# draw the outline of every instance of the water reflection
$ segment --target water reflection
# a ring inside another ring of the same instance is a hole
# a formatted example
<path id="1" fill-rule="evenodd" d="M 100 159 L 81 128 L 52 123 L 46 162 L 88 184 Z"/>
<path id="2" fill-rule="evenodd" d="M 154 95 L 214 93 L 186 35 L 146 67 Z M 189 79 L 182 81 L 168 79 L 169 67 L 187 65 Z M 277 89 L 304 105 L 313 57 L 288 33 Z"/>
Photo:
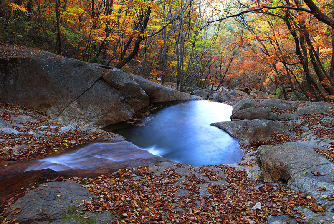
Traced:
<path id="1" fill-rule="evenodd" d="M 113 131 L 124 136 L 130 141 L 141 148 L 145 149 L 153 154 L 161 156 L 168 159 L 182 163 L 196 165 L 204 165 L 229 164 L 241 161 L 243 153 L 238 146 L 238 141 L 216 127 L 210 126 L 210 123 L 229 120 L 232 112 L 232 107 L 228 105 L 220 103 L 207 101 L 191 101 L 163 109 L 156 114 L 143 126 L 133 126 L 124 129 L 114 130 Z"/>

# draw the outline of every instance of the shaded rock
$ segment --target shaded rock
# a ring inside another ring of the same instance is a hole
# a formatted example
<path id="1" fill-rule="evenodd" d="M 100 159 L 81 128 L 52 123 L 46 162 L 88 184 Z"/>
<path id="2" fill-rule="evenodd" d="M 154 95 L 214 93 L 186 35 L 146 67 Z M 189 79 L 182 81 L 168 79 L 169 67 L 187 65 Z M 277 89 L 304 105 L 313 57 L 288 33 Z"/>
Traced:
<path id="1" fill-rule="evenodd" d="M 130 105 L 124 102 L 124 98 L 122 94 L 115 89 L 111 88 L 105 81 L 100 80 L 94 84 L 94 86 L 87 91 L 73 102 L 66 107 L 66 108 L 57 119 L 63 123 L 70 124 L 72 123 L 82 125 L 91 125 L 104 126 L 108 124 L 112 124 L 131 119 L 135 111 Z"/>
<path id="2" fill-rule="evenodd" d="M 103 75 L 103 79 L 109 84 L 116 89 L 123 95 L 126 102 L 136 111 L 148 106 L 149 104 L 149 97 L 146 93 L 140 86 L 139 84 L 134 81 L 133 77 L 132 77 L 128 74 L 116 68 Z"/>
<path id="3" fill-rule="evenodd" d="M 50 117 L 66 124 L 75 124 L 101 127 L 131 119 L 135 112 L 146 107 L 151 103 L 158 102 L 199 99 L 199 97 L 193 97 L 188 94 L 179 92 L 152 82 L 138 76 L 133 75 L 129 75 L 117 69 L 104 68 L 95 64 L 91 64 L 69 58 L 65 58 L 48 52 L 33 53 L 32 49 L 25 49 L 24 52 L 20 52 L 16 55 L 24 55 L 21 57 L 4 59 L 0 59 L 0 102 L 18 104 L 30 108 L 40 110 L 47 113 Z M 27 117 L 16 118 L 20 119 L 23 123 L 29 120 Z"/>
<path id="4" fill-rule="evenodd" d="M 223 130 L 233 137 L 243 141 L 248 144 L 256 140 L 265 141 L 270 139 L 272 134 L 276 132 L 277 133 L 282 133 L 288 131 L 289 127 L 278 121 L 264 120 L 260 120 L 257 119 L 253 120 L 227 121 L 215 123 L 212 123 L 211 126 L 215 126 Z"/>
<path id="5" fill-rule="evenodd" d="M 277 120 L 277 116 L 276 114 L 272 112 L 270 108 L 252 107 L 251 108 L 247 108 L 242 110 L 236 111 L 236 112 L 232 114 L 230 118 L 233 120 L 251 120 L 255 119 L 272 120 Z"/>
<path id="6" fill-rule="evenodd" d="M 36 189 L 28 192 L 25 196 L 17 200 L 15 204 L 11 206 L 8 212 L 13 212 L 13 214 L 9 215 L 8 218 L 13 219 L 17 219 L 21 223 L 34 223 L 45 222 L 49 223 L 61 219 L 63 213 L 67 212 L 70 206 L 75 207 L 82 203 L 82 200 L 89 200 L 93 195 L 90 194 L 89 191 L 72 181 L 65 182 L 48 182 L 40 186 Z"/>
<path id="7" fill-rule="evenodd" d="M 211 94 L 209 90 L 203 89 L 198 89 L 200 90 L 195 90 L 193 91 L 194 95 L 196 95 L 202 97 L 204 99 L 209 99 L 210 95 Z"/>
<path id="8" fill-rule="evenodd" d="M 288 187 L 294 190 L 299 191 L 311 196 L 330 210 L 334 207 L 333 201 L 328 200 L 334 190 L 334 186 L 333 182 L 334 176 L 333 172 L 334 168 L 334 164 L 329 161 L 324 157 L 314 151 L 314 147 L 319 147 L 309 142 L 290 142 L 274 146 L 259 146 L 257 154 L 262 171 L 262 177 L 265 182 L 281 182 L 286 183 Z M 315 217 L 311 215 L 312 220 Z"/>
<path id="9" fill-rule="evenodd" d="M 155 103 L 161 102 L 165 102 L 181 100 L 190 100 L 201 99 L 200 97 L 196 96 L 192 96 L 189 94 L 182 92 L 180 92 L 170 88 L 162 86 L 162 85 L 155 83 L 136 75 L 131 75 L 135 82 L 137 82 L 139 85 L 146 93 L 149 96 L 150 102 Z"/>
<path id="10" fill-rule="evenodd" d="M 243 99 L 233 106 L 232 114 L 236 113 L 237 111 L 252 107 L 255 107 L 253 106 L 260 104 L 256 101 L 251 99 Z"/>
<path id="11" fill-rule="evenodd" d="M 98 68 L 77 60 L 64 58 L 55 59 L 57 55 L 49 53 L 42 56 L 35 56 L 27 58 L 22 58 L 0 59 L 0 67 L 1 75 L 0 80 L 3 81 L 3 87 L 0 93 L 0 101 L 23 105 L 27 107 L 49 112 L 52 107 L 52 115 L 60 114 L 63 109 L 69 104 L 78 98 L 82 93 L 86 91 L 101 77 L 102 69 Z"/>

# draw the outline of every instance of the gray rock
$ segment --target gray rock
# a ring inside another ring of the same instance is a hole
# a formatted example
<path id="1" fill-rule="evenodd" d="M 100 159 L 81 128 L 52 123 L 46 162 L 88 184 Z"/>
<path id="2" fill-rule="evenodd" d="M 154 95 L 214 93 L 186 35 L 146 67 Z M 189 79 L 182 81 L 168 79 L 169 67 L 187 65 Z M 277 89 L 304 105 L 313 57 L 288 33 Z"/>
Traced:
<path id="1" fill-rule="evenodd" d="M 149 97 L 146 93 L 140 86 L 139 84 L 134 81 L 133 77 L 132 77 L 128 74 L 120 70 L 118 70 L 114 69 L 114 70 L 107 73 L 103 75 L 103 79 L 109 84 L 116 89 L 123 95 L 125 100 L 130 106 L 136 110 L 136 111 L 148 106 L 149 104 Z"/>
<path id="2" fill-rule="evenodd" d="M 21 124 L 24 123 L 28 122 L 35 123 L 39 122 L 35 119 L 29 116 L 25 115 L 18 115 L 20 116 L 16 116 L 11 119 L 12 122 L 15 123 Z"/>
<path id="3" fill-rule="evenodd" d="M 298 118 L 298 115 L 296 114 L 284 113 L 282 114 L 281 114 L 277 116 L 277 120 L 284 121 L 293 120 Z"/>
<path id="4" fill-rule="evenodd" d="M 196 96 L 192 96 L 189 94 L 182 92 L 177 91 L 175 90 L 150 81 L 145 79 L 142 77 L 135 75 L 131 75 L 135 82 L 137 82 L 139 85 L 146 93 L 149 96 L 150 102 L 154 103 L 161 102 L 166 102 L 182 100 L 192 100 L 201 99 L 200 97 Z"/>
<path id="5" fill-rule="evenodd" d="M 217 92 L 213 93 L 209 98 L 209 100 L 212 100 L 216 102 L 225 102 L 229 100 L 229 98 L 224 94 Z"/>
<path id="6" fill-rule="evenodd" d="M 289 110 L 297 107 L 294 101 L 288 101 L 277 99 L 263 99 L 259 104 L 259 106 L 273 108 L 273 107 L 277 107 L 281 109 L 284 109 Z"/>
<path id="7" fill-rule="evenodd" d="M 213 126 L 215 126 L 223 130 L 233 137 L 243 141 L 248 144 L 256 140 L 264 141 L 269 140 L 274 132 L 279 133 L 288 132 L 289 127 L 278 121 L 264 120 L 260 120 L 256 119 L 254 120 L 250 120 L 228 121 L 221 122 L 210 124 Z"/>
<path id="8" fill-rule="evenodd" d="M 15 212 L 7 218 L 13 219 L 17 219 L 21 223 L 64 223 L 62 219 L 67 212 L 67 215 L 70 208 L 75 208 L 84 200 L 88 201 L 93 195 L 90 194 L 89 191 L 72 181 L 68 181 L 66 182 L 50 182 L 43 184 L 36 189 L 29 191 L 21 198 L 16 201 L 16 203 L 9 208 L 9 211 L 18 211 L 20 212 Z M 98 221 L 100 217 L 96 217 L 96 221 Z M 111 220 L 110 213 L 109 215 L 109 220 Z M 90 217 L 90 214 L 85 216 Z M 97 215 L 101 217 L 103 215 Z"/>
<path id="9" fill-rule="evenodd" d="M 325 113 L 325 112 L 333 110 L 333 105 L 329 104 L 330 103 L 318 102 L 308 102 L 309 105 L 304 107 L 299 107 L 296 112 L 295 114 L 299 116 L 303 114 L 320 113 Z"/>
<path id="10" fill-rule="evenodd" d="M 104 126 L 108 124 L 112 124 L 131 119 L 135 111 L 129 104 L 123 102 L 124 98 L 119 91 L 113 89 L 105 82 L 101 80 L 96 83 L 90 90 L 86 92 L 82 95 L 75 101 L 66 107 L 66 108 L 58 118 L 60 122 L 68 124 L 78 124 L 83 126 L 88 124 L 92 126 Z"/>
<path id="11" fill-rule="evenodd" d="M 0 127 L 0 134 L 19 134 L 20 132 L 12 128 L 6 127 Z"/>
<path id="12" fill-rule="evenodd" d="M 0 127 L 9 127 L 11 124 L 9 121 L 5 120 L 0 117 Z"/>
<path id="13" fill-rule="evenodd" d="M 99 68 L 77 60 L 64 58 L 57 59 L 55 54 L 48 53 L 43 56 L 33 56 L 25 58 L 13 58 L 0 61 L 0 80 L 3 80 L 3 88 L 0 92 L 0 100 L 15 104 L 19 104 L 27 107 L 49 112 L 50 108 L 54 109 L 52 115 L 60 114 L 66 106 L 78 98 L 81 94 L 89 89 L 101 76 L 103 70 Z"/>
<path id="14" fill-rule="evenodd" d="M 232 120 L 251 120 L 255 119 L 270 120 L 277 120 L 277 115 L 270 110 L 272 109 L 268 108 L 252 107 L 253 108 L 248 108 L 241 110 L 239 110 L 232 114 L 231 117 Z"/>
<path id="15" fill-rule="evenodd" d="M 209 90 L 203 89 L 199 89 L 201 90 L 194 90 L 194 95 L 196 95 L 202 97 L 204 99 L 209 99 L 210 95 L 210 94 Z"/>
<path id="16" fill-rule="evenodd" d="M 60 128 L 60 131 L 63 132 L 67 132 L 71 130 L 75 130 L 77 128 L 75 126 L 71 125 L 67 126 L 65 126 Z"/>
<path id="17" fill-rule="evenodd" d="M 334 166 L 324 157 L 314 151 L 315 146 L 307 143 L 295 142 L 290 142 L 282 144 L 273 146 L 269 145 L 263 145 L 258 148 L 257 153 L 257 157 L 260 162 L 260 168 L 261 166 L 264 181 L 269 182 L 276 182 L 280 181 L 285 183 L 291 180 L 294 180 L 298 174 L 303 173 L 308 169 L 313 168 L 317 171 L 321 170 L 320 169 L 319 165 L 329 165 L 332 167 L 331 170 L 325 170 L 328 168 L 324 168 L 326 173 L 331 172 L 334 168 Z"/>
<path id="18" fill-rule="evenodd" d="M 218 102 L 232 102 L 239 101 L 240 94 L 233 90 L 232 91 L 222 92 L 224 93 L 217 92 L 215 92 L 207 99 L 212 100 Z"/>
<path id="19" fill-rule="evenodd" d="M 246 99 L 239 101 L 233 108 L 232 115 L 238 111 L 253 107 L 272 108 L 276 108 L 285 110 L 289 110 L 297 108 L 296 102 L 292 101 L 288 101 L 277 99 Z"/>
<path id="20" fill-rule="evenodd" d="M 259 104 L 260 103 L 256 101 L 251 99 L 243 99 L 233 106 L 233 109 L 232 114 L 236 113 L 237 111 L 252 107 L 254 107 L 254 106 Z"/>
<path id="21" fill-rule="evenodd" d="M 261 203 L 262 202 L 257 202 L 252 208 L 253 210 L 257 210 L 257 209 L 261 210 L 261 206 L 262 208 Z"/>
<path id="22" fill-rule="evenodd" d="M 57 120 L 66 124 L 84 124 L 92 126 L 101 127 L 131 119 L 135 112 L 149 105 L 149 103 L 184 100 L 201 99 L 199 97 L 191 96 L 149 81 L 141 77 L 133 75 L 129 75 L 117 69 L 107 70 L 98 65 L 86 63 L 75 59 L 65 58 L 46 52 L 42 52 L 41 55 L 29 54 L 31 50 L 25 49 L 24 54 L 25 56 L 21 58 L 0 59 L 0 102 L 4 102 L 16 104 L 46 112 L 52 119 Z M 15 122 L 22 123 L 29 121 L 35 122 L 28 117 L 18 117 Z"/>

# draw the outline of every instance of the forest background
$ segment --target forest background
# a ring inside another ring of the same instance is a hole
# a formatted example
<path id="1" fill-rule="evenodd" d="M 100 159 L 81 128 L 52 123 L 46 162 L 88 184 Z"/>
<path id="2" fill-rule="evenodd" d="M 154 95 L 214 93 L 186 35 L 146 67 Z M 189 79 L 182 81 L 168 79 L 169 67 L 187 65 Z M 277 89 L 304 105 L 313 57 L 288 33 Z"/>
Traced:
<path id="1" fill-rule="evenodd" d="M 333 53 L 334 37 L 334 0 L 275 0 L 271 1 L 263 0 L 0 0 L 0 39 L 2 44 L 13 44 L 39 48 L 85 61 L 118 68 L 130 73 L 137 74 L 163 84 L 176 82 L 176 89 L 183 90 L 194 87 L 221 91 L 223 87 L 233 89 L 264 91 L 276 97 L 293 100 L 334 101 L 334 57 Z"/>

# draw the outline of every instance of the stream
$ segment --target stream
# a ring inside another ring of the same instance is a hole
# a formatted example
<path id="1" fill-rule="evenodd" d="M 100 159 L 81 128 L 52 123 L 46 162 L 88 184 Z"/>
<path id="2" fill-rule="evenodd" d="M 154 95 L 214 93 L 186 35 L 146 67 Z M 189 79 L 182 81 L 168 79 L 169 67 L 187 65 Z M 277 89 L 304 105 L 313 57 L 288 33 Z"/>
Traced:
<path id="1" fill-rule="evenodd" d="M 208 101 L 189 101 L 162 109 L 155 113 L 143 119 L 142 124 L 138 126 L 133 125 L 126 127 L 115 128 L 115 126 L 110 130 L 123 136 L 129 141 L 141 148 L 146 150 L 155 155 L 158 155 L 170 160 L 185 164 L 198 165 L 207 165 L 230 164 L 240 162 L 244 152 L 238 147 L 238 141 L 216 127 L 210 126 L 212 122 L 228 121 L 232 112 L 232 107 L 226 104 Z"/>
<path id="2" fill-rule="evenodd" d="M 232 107 L 226 104 L 207 101 L 189 101 L 155 111 L 142 119 L 140 125 L 130 125 L 128 122 L 126 126 L 120 124 L 111 126 L 107 130 L 117 133 L 125 137 L 129 142 L 124 141 L 112 143 L 92 143 L 75 150 L 59 155 L 52 156 L 42 159 L 31 161 L 25 171 L 51 169 L 55 171 L 76 170 L 87 169 L 96 171 L 118 167 L 145 164 L 149 161 L 162 161 L 166 159 L 185 164 L 198 165 L 209 165 L 230 164 L 240 162 L 244 152 L 238 147 L 238 141 L 216 127 L 209 125 L 214 122 L 230 120 L 230 116 L 232 112 Z"/>

